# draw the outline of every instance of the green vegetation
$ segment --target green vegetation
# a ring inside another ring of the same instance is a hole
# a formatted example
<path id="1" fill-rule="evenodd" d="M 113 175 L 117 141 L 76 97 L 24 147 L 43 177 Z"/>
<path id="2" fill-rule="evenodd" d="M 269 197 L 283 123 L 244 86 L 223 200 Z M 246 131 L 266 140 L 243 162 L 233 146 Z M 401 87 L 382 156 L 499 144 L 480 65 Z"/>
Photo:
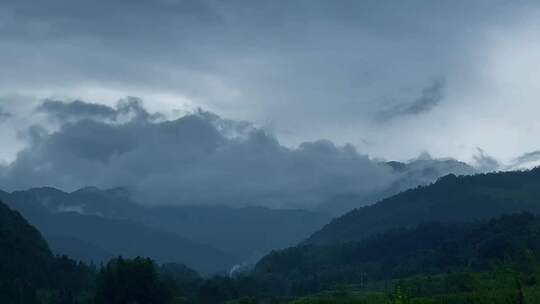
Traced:
<path id="1" fill-rule="evenodd" d="M 362 241 L 323 246 L 309 245 L 294 247 L 273 253 L 263 258 L 254 268 L 254 276 L 265 284 L 266 293 L 286 296 L 307 294 L 330 288 L 337 284 L 359 284 L 366 285 L 370 282 L 398 279 L 418 275 L 431 275 L 453 271 L 459 271 L 467 268 L 477 271 L 488 271 L 500 263 L 515 262 L 522 262 L 527 259 L 526 253 L 536 254 L 540 253 L 540 218 L 525 213 L 506 216 L 485 222 L 458 224 L 429 223 L 413 228 L 396 229 L 370 237 Z"/>
<path id="2" fill-rule="evenodd" d="M 381 233 L 393 228 L 414 227 L 426 222 L 471 221 L 494 218 L 506 214 L 519 213 L 524 211 L 540 215 L 540 168 L 527 171 L 522 171 L 481 174 L 470 176 L 459 176 L 449 175 L 440 179 L 434 184 L 409 190 L 381 201 L 373 205 L 356 209 L 334 220 L 309 238 L 304 244 L 316 244 L 320 245 L 359 241 L 372 235 Z"/>
<path id="3" fill-rule="evenodd" d="M 97 274 L 97 279 L 95 299 L 95 304 L 112 304 L 135 303 L 146 303 L 163 304 L 171 302 L 171 296 L 164 283 L 159 277 L 154 263 L 149 259 L 138 258 L 125 260 L 120 257 L 111 261 Z"/>
<path id="4" fill-rule="evenodd" d="M 299 298 L 289 303 L 296 304 L 350 303 L 367 304 L 524 304 L 535 304 L 540 303 L 540 289 L 538 285 L 525 286 L 521 281 L 521 273 L 515 271 L 510 267 L 502 266 L 491 272 L 481 273 L 467 271 L 450 273 L 436 276 L 422 276 L 394 282 L 386 291 L 372 291 L 350 287 L 344 289 L 325 292 L 315 295 Z"/>
<path id="5" fill-rule="evenodd" d="M 395 304 L 444 304 L 487 303 L 502 304 L 525 303 L 529 304 L 540 303 L 540 247 L 540 217 L 524 213 L 482 222 L 462 224 L 426 224 L 413 229 L 398 229 L 355 243 L 327 246 L 304 246 L 273 253 L 262 260 L 255 268 L 253 272 L 235 277 L 217 276 L 203 279 L 184 266 L 171 264 L 158 267 L 148 260 L 141 259 L 124 262 L 124 267 L 132 267 L 127 273 L 137 272 L 146 273 L 146 286 L 162 293 L 148 291 L 143 294 L 155 294 L 153 302 L 140 301 L 137 303 L 194 303 L 261 304 L 265 303 L 320 304 L 332 303 Z M 125 295 L 131 279 L 138 284 L 144 281 L 135 275 L 123 275 L 120 284 L 114 281 L 100 285 L 100 278 L 104 272 L 113 277 L 120 277 L 108 268 L 116 269 L 118 262 L 111 262 L 98 276 L 98 297 L 102 286 L 108 289 L 110 295 Z M 136 270 L 140 263 L 147 265 Z M 119 302 L 101 302 L 95 303 L 123 303 Z M 133 290 L 144 290 L 139 286 Z"/>
<path id="6" fill-rule="evenodd" d="M 174 263 L 159 265 L 149 258 L 115 258 L 98 267 L 74 261 L 67 257 L 54 256 L 39 232 L 27 223 L 21 215 L 0 203 L 0 303 L 19 304 L 223 304 L 350 304 L 540 304 L 540 216 L 527 212 L 512 213 L 523 208 L 534 211 L 540 192 L 534 185 L 540 181 L 540 169 L 525 172 L 492 174 L 467 178 L 446 177 L 431 186 L 410 191 L 384 201 L 370 209 L 360 209 L 326 227 L 323 233 L 312 238 L 326 241 L 310 242 L 269 254 L 257 263 L 252 270 L 233 276 L 203 277 L 184 265 Z M 355 235 L 367 223 L 357 223 L 367 214 L 374 216 L 370 221 L 375 226 L 368 233 Z M 398 217 L 396 213 L 412 214 L 413 218 Z M 463 210 L 468 203 L 471 214 L 465 214 Z M 434 218 L 423 222 L 429 211 Z M 454 201 L 457 211 L 451 208 Z"/>
<path id="7" fill-rule="evenodd" d="M 53 255 L 39 232 L 27 223 L 25 219 L 18 213 L 9 209 L 6 205 L 0 202 L 0 303 L 21 304 L 42 302 L 49 303 L 73 303 L 76 296 L 91 288 L 92 281 L 92 269 L 81 263 L 77 263 L 64 256 L 58 257 Z"/>

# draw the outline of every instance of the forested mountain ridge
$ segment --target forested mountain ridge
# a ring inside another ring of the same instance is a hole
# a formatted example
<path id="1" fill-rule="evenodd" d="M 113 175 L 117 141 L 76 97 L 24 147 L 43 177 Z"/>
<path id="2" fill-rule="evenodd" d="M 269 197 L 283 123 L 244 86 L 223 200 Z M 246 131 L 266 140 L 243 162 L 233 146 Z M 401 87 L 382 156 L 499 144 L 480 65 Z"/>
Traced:
<path id="1" fill-rule="evenodd" d="M 290 209 L 274 209 L 262 207 L 234 207 L 234 202 L 221 201 L 213 205 L 192 205 L 168 206 L 154 206 L 150 201 L 142 205 L 127 188 L 100 189 L 93 187 L 87 187 L 71 192 L 66 192 L 50 187 L 33 188 L 9 193 L 0 190 L 0 198 L 25 213 L 30 220 L 62 214 L 64 218 L 72 217 L 91 216 L 115 220 L 127 220 L 163 231 L 174 233 L 196 243 L 209 245 L 243 262 L 253 262 L 258 258 L 272 250 L 281 249 L 297 244 L 327 224 L 333 216 L 340 215 L 356 207 L 366 205 L 414 186 L 431 182 L 437 178 L 449 173 L 464 174 L 474 174 L 476 169 L 465 163 L 450 159 L 433 159 L 429 156 L 425 156 L 407 163 L 389 162 L 380 162 L 380 166 L 388 168 L 393 176 L 393 182 L 385 187 L 362 193 L 347 193 L 337 194 L 312 210 Z M 82 239 L 76 235 L 51 235 L 44 226 L 43 230 L 53 249 L 86 260 L 101 260 L 105 256 L 115 255 L 119 253 L 86 239 Z M 73 247 L 76 243 L 87 248 L 84 252 Z"/>
<path id="2" fill-rule="evenodd" d="M 19 269 L 18 273 L 26 280 L 31 281 L 36 281 L 42 283 L 44 273 L 38 269 L 34 269 L 35 265 L 26 264 L 33 261 L 38 265 L 45 264 L 52 258 L 52 254 L 46 242 L 42 237 L 39 231 L 30 225 L 18 212 L 11 210 L 4 204 L 0 202 L 0 246 L 2 263 L 0 265 L 3 274 L 13 274 L 18 272 L 6 268 Z M 11 281 L 17 277 L 10 277 Z"/>
<path id="3" fill-rule="evenodd" d="M 28 223 L 17 211 L 12 210 L 0 201 L 0 303 L 35 303 L 38 290 L 47 290 L 50 294 L 51 299 L 62 300 L 67 300 L 75 293 L 79 292 L 87 286 L 88 272 L 87 267 L 65 257 L 57 257 L 52 254 L 46 242 L 42 237 L 39 231 Z M 63 296 L 57 297 L 58 293 Z"/>
<path id="4" fill-rule="evenodd" d="M 423 222 L 436 221 L 472 221 L 480 219 L 486 219 L 506 214 L 524 211 L 535 213 L 540 213 L 540 168 L 526 171 L 501 172 L 463 176 L 447 175 L 431 185 L 423 186 L 408 190 L 369 206 L 359 208 L 333 220 L 322 229 L 308 238 L 303 244 L 328 244 L 360 240 L 368 236 L 398 227 L 413 227 Z"/>
<path id="5" fill-rule="evenodd" d="M 414 188 L 423 185 L 429 185 L 439 178 L 449 174 L 462 175 L 472 175 L 480 172 L 478 169 L 466 163 L 453 159 L 434 159 L 427 155 L 422 155 L 417 159 L 406 162 L 402 162 L 394 161 L 382 162 L 378 165 L 389 167 L 394 177 L 393 182 L 379 189 L 374 189 L 365 193 L 343 193 L 335 196 L 317 207 L 317 209 L 326 212 L 334 216 L 340 216 L 356 208 L 369 205 L 386 198 L 390 197 L 408 189 Z"/>
<path id="6" fill-rule="evenodd" d="M 307 294 L 330 288 L 338 284 L 360 284 L 366 280 L 379 281 L 411 277 L 417 275 L 434 275 L 454 271 L 472 270 L 477 271 L 490 271 L 499 264 L 511 262 L 527 269 L 527 263 L 540 253 L 540 217 L 527 213 L 504 216 L 487 221 L 468 223 L 425 223 L 414 228 L 405 228 L 393 229 L 386 232 L 368 237 L 361 241 L 327 245 L 303 245 L 275 252 L 265 257 L 255 266 L 254 276 L 263 283 L 269 294 L 281 293 L 285 295 L 296 294 Z"/>

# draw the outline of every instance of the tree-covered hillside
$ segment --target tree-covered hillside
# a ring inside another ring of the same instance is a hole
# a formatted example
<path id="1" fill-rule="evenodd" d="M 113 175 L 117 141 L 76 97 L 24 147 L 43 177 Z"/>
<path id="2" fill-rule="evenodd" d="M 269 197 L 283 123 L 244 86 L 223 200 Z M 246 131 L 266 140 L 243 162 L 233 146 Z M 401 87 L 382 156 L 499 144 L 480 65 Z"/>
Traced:
<path id="1" fill-rule="evenodd" d="M 49 298 L 59 300 L 67 300 L 88 286 L 90 272 L 88 268 L 65 257 L 55 257 L 49 249 L 47 244 L 38 230 L 31 226 L 18 212 L 11 210 L 4 204 L 0 202 L 0 303 L 36 303 L 38 294 L 44 292 L 48 294 Z"/>
<path id="2" fill-rule="evenodd" d="M 328 244 L 360 240 L 365 237 L 397 227 L 412 227 L 427 221 L 471 221 L 479 219 L 486 219 L 506 214 L 525 211 L 533 213 L 540 213 L 540 168 L 528 171 L 506 172 L 483 174 L 471 176 L 459 176 L 449 175 L 440 179 L 434 184 L 405 191 L 399 194 L 381 201 L 373 205 L 356 209 L 341 217 L 337 218 L 306 240 L 304 244 Z"/>
<path id="3" fill-rule="evenodd" d="M 359 242 L 352 242 L 329 245 L 303 245 L 272 253 L 261 260 L 254 269 L 254 276 L 266 287 L 268 294 L 305 294 L 327 289 L 337 284 L 361 284 L 367 282 L 390 280 L 420 275 L 434 275 L 448 272 L 469 269 L 476 271 L 489 271 L 499 264 L 509 262 L 518 263 L 527 259 L 529 255 L 540 255 L 540 218 L 527 213 L 504 216 L 498 219 L 483 222 L 469 223 L 434 223 L 422 224 L 415 228 L 406 228 L 394 229 L 381 234 L 369 237 Z"/>

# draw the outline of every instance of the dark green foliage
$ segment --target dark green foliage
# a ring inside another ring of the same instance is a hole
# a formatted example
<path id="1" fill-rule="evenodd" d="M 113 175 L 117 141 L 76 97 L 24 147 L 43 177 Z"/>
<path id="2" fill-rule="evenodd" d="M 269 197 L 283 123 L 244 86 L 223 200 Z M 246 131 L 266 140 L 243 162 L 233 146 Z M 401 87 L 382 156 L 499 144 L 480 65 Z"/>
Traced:
<path id="1" fill-rule="evenodd" d="M 424 222 L 441 221 L 473 221 L 481 219 L 488 219 L 502 215 L 526 211 L 536 214 L 540 214 L 540 167 L 529 171 L 505 172 L 456 177 L 452 174 L 442 178 L 432 185 L 409 190 L 381 201 L 373 205 L 356 209 L 339 218 L 335 219 L 321 230 L 310 237 L 304 244 L 329 244 L 352 241 L 359 241 L 368 236 L 386 231 L 393 228 L 406 227 L 414 227 Z M 495 246 L 498 240 L 493 240 Z"/>
<path id="2" fill-rule="evenodd" d="M 0 284 L 0 303 L 26 304 L 30 304 L 39 303 L 35 287 L 19 279 L 20 280 L 9 281 L 2 279 L 2 282 Z"/>
<path id="3" fill-rule="evenodd" d="M 197 295 L 197 299 L 202 303 L 208 304 L 219 303 L 229 300 L 237 299 L 240 295 L 236 287 L 235 282 L 231 278 L 227 277 L 216 276 L 210 279 L 204 281 L 198 291 Z"/>
<path id="4" fill-rule="evenodd" d="M 76 296 L 89 287 L 92 280 L 92 274 L 89 268 L 66 257 L 55 257 L 50 251 L 47 244 L 36 229 L 28 224 L 24 218 L 17 212 L 10 210 L 7 206 L 0 202 L 0 303 L 37 303 L 39 299 L 48 299 L 52 303 L 73 303 Z"/>
<path id="5" fill-rule="evenodd" d="M 518 214 L 478 223 L 450 224 L 433 223 L 420 225 L 416 228 L 395 229 L 382 234 L 373 236 L 358 242 L 322 246 L 306 245 L 275 252 L 262 259 L 255 267 L 254 276 L 263 283 L 268 294 L 307 294 L 330 288 L 336 284 L 359 284 L 369 282 L 408 277 L 416 275 L 436 274 L 469 268 L 480 271 L 486 271 L 501 263 L 526 259 L 524 254 L 527 250 L 540 253 L 540 218 L 529 214 Z M 458 281 L 463 285 L 451 284 L 463 292 L 473 289 L 475 279 L 465 276 L 454 279 L 451 275 L 448 279 Z"/>
<path id="6" fill-rule="evenodd" d="M 11 210 L 4 204 L 0 202 L 0 261 L 0 272 L 2 275 L 1 281 L 13 282 L 18 279 L 36 285 L 44 285 L 47 281 L 47 272 L 45 267 L 53 261 L 53 257 L 46 243 L 36 229 L 28 224 L 24 218 L 17 212 Z"/>
<path id="7" fill-rule="evenodd" d="M 164 283 L 159 276 L 155 265 L 153 261 L 147 258 L 124 259 L 120 257 L 110 261 L 98 274 L 96 284 L 95 304 L 127 304 L 131 303 L 146 304 L 156 304 L 169 303 L 171 300 L 171 296 Z"/>
<path id="8" fill-rule="evenodd" d="M 182 264 L 170 263 L 162 265 L 159 269 L 159 272 L 162 279 L 167 288 L 173 296 L 176 301 L 180 301 L 182 298 L 184 301 L 195 298 L 197 291 L 203 280 L 199 274 L 193 270 Z"/>
<path id="9" fill-rule="evenodd" d="M 182 264 L 172 263 L 168 263 L 160 266 L 159 271 L 162 276 L 171 278 L 172 279 L 179 283 L 186 283 L 197 282 L 202 279 L 200 275 L 195 271 Z"/>
<path id="10" fill-rule="evenodd" d="M 253 277 L 249 276 L 226 277 L 222 276 L 215 276 L 205 280 L 200 284 L 195 301 L 195 303 L 222 303 L 236 299 L 241 299 L 241 303 L 251 303 L 259 296 L 260 282 L 257 282 Z"/>
<path id="11" fill-rule="evenodd" d="M 521 274 L 508 265 L 503 265 L 492 272 L 480 273 L 468 271 L 456 272 L 434 276 L 420 276 L 394 282 L 391 287 L 381 290 L 370 290 L 360 289 L 350 286 L 344 290 L 335 290 L 323 292 L 318 294 L 300 298 L 290 303 L 296 304 L 328 304 L 332 303 L 363 304 L 536 304 L 540 303 L 540 298 L 536 290 L 539 286 L 524 286 L 519 279 Z M 471 277 L 474 282 L 473 287 L 462 281 L 470 282 Z"/>

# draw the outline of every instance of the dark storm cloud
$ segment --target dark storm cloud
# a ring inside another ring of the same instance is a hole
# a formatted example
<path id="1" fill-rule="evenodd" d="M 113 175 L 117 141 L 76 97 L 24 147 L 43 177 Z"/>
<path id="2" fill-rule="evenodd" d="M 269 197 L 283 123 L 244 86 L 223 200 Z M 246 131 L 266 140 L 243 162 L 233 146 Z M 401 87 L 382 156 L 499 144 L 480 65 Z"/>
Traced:
<path id="1" fill-rule="evenodd" d="M 37 109 L 38 111 L 47 113 L 56 119 L 63 120 L 74 117 L 78 119 L 83 118 L 94 118 L 111 120 L 115 120 L 117 116 L 117 111 L 108 106 L 99 104 L 87 103 L 77 100 L 70 103 L 65 103 L 60 101 L 50 100 L 45 100 Z"/>
<path id="2" fill-rule="evenodd" d="M 138 200 L 151 204 L 200 204 L 263 205 L 275 207 L 299 207 L 314 206 L 334 196 L 346 193 L 367 193 L 383 189 L 400 177 L 391 167 L 361 154 L 351 145 L 338 146 L 327 140 L 305 142 L 294 148 L 285 147 L 271 134 L 246 123 L 231 121 L 201 110 L 174 120 L 160 120 L 150 119 L 155 115 L 145 110 L 140 101 L 122 102 L 115 108 L 103 107 L 79 101 L 69 103 L 45 101 L 39 108 L 49 115 L 62 117 L 59 129 L 50 132 L 36 125 L 27 132 L 28 147 L 21 151 L 14 162 L 0 169 L 0 183 L 9 190 L 48 185 L 70 190 L 89 185 L 106 188 L 110 187 L 125 186 L 132 190 Z M 438 161 L 431 159 L 422 163 L 411 163 L 412 171 L 440 170 Z M 145 113 L 122 121 L 112 121 L 127 105 Z M 412 176 L 407 182 L 415 185 L 426 180 L 423 173 Z M 441 172 L 455 172 L 447 163 L 441 162 Z M 428 182 L 443 173 L 436 173 Z"/>
<path id="3" fill-rule="evenodd" d="M 39 112 L 47 113 L 49 118 L 63 122 L 70 120 L 92 119 L 109 121 L 114 122 L 124 117 L 128 119 L 149 120 L 160 118 L 162 116 L 157 113 L 151 115 L 143 106 L 140 99 L 133 97 L 129 97 L 118 102 L 115 108 L 106 105 L 86 102 L 78 100 L 71 102 L 66 102 L 54 100 L 46 100 L 35 109 Z"/>
<path id="4" fill-rule="evenodd" d="M 491 71 L 494 45 L 493 37 L 512 37 L 515 29 L 527 28 L 532 12 L 539 7 L 537 1 L 477 0 L 407 1 L 301 0 L 297 1 L 143 0 L 50 1 L 0 0 L 0 99 L 11 94 L 63 100 L 90 100 L 111 104 L 122 96 L 134 95 L 153 101 L 148 107 L 156 111 L 179 109 L 185 111 L 201 107 L 234 119 L 253 121 L 260 125 L 268 123 L 284 144 L 294 146 L 306 140 L 330 138 L 337 143 L 353 142 L 360 147 L 362 139 L 373 144 L 361 146 L 372 155 L 390 158 L 408 159 L 427 149 L 439 156 L 449 154 L 468 159 L 478 145 L 494 150 L 496 138 L 487 143 L 471 138 L 475 134 L 448 127 L 465 112 L 476 118 L 481 116 L 495 88 L 502 88 L 483 78 L 486 71 Z M 435 83 L 422 94 L 422 89 L 436 77 L 445 78 L 445 85 Z M 116 114 L 82 114 L 93 120 L 108 115 L 113 120 Z M 455 144 L 441 143 L 443 136 L 456 137 Z M 381 110 L 391 120 L 392 124 L 381 124 Z M 485 91 L 470 93 L 479 84 L 484 85 Z M 489 141 L 489 137 L 478 135 L 479 140 Z M 385 95 L 394 102 L 385 104 Z M 446 127 L 432 128 L 439 124 Z"/>
<path id="5" fill-rule="evenodd" d="M 436 80 L 422 90 L 421 95 L 415 100 L 409 103 L 400 104 L 389 109 L 380 112 L 378 116 L 380 121 L 387 121 L 397 117 L 404 116 L 416 115 L 428 112 L 438 105 L 444 99 L 444 82 L 441 80 Z"/>
<path id="6" fill-rule="evenodd" d="M 275 121 L 280 127 L 298 132 L 314 129 L 310 125 L 335 124 L 335 121 L 352 122 L 378 112 L 381 105 L 370 103 L 390 91 L 395 92 L 411 87 L 417 90 L 437 74 L 452 80 L 457 66 L 464 75 L 471 48 L 483 42 L 478 38 L 487 25 L 502 24 L 526 8 L 525 4 L 505 5 L 506 1 L 338 1 L 205 1 L 183 0 L 129 1 L 79 1 L 57 0 L 50 1 L 6 0 L 0 4 L 2 13 L 0 61 L 6 73 L 0 75 L 0 82 L 7 88 L 35 89 L 35 86 L 68 88 L 86 85 L 117 89 L 128 95 L 132 88 L 153 92 L 170 91 L 202 102 L 206 106 L 244 118 L 254 116 Z M 418 100 L 418 105 L 398 109 L 398 112 L 415 113 L 429 107 L 428 100 Z"/>
<path id="7" fill-rule="evenodd" d="M 3 170 L 2 184 L 11 189 L 47 184 L 65 189 L 73 189 L 88 185 L 94 185 L 102 187 L 127 186 L 146 202 L 187 204 L 192 203 L 218 203 L 234 205 L 257 204 L 276 206 L 302 206 L 314 204 L 335 193 L 368 191 L 388 183 L 392 178 L 389 169 L 372 161 L 366 156 L 360 154 L 351 146 L 338 147 L 328 141 L 307 142 L 294 149 L 283 147 L 272 135 L 255 128 L 247 128 L 245 124 L 224 120 L 213 114 L 201 111 L 172 121 L 158 121 L 136 118 L 120 123 L 110 122 L 122 110 L 122 103 L 115 109 L 79 101 L 68 103 L 46 101 L 39 108 L 53 116 L 61 113 L 63 122 L 59 130 L 51 133 L 32 130 L 30 146 L 20 153 L 15 161 Z M 153 116 L 141 108 L 147 118 Z M 238 134 L 231 137 L 225 134 Z"/>

